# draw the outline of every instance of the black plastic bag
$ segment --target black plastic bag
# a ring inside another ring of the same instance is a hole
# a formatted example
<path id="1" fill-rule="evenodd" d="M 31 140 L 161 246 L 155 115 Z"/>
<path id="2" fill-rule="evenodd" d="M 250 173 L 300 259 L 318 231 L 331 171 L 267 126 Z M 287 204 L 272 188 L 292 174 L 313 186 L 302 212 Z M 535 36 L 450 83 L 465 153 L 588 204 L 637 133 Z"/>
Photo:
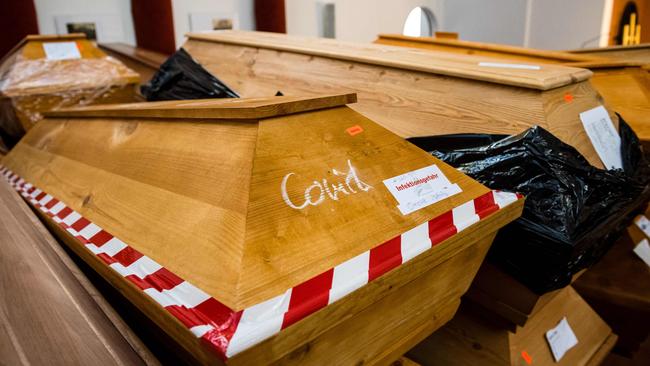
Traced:
<path id="1" fill-rule="evenodd" d="M 188 54 L 185 50 L 181 48 L 166 60 L 160 67 L 150 82 L 140 88 L 147 101 L 176 100 L 196 99 L 219 98 L 238 98 L 239 95 L 218 79 L 207 71 Z"/>
<path id="2" fill-rule="evenodd" d="M 451 135 L 408 139 L 413 143 L 460 170 L 492 189 L 519 192 L 526 196 L 524 211 L 520 218 L 500 230 L 487 258 L 536 292 L 542 293 L 568 285 L 573 274 L 597 261 L 631 222 L 634 216 L 644 208 L 650 197 L 650 168 L 642 153 L 637 136 L 620 117 L 619 133 L 621 137 L 623 170 L 602 170 L 591 166 L 582 155 L 541 127 L 533 127 L 516 136 L 490 135 Z"/>

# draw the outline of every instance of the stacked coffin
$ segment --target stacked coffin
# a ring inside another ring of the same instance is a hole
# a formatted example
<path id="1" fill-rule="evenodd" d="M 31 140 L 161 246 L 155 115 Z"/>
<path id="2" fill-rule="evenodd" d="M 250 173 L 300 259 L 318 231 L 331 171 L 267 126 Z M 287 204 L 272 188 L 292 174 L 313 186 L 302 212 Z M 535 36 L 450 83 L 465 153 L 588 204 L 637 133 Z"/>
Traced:
<path id="1" fill-rule="evenodd" d="M 516 134 L 533 125 L 539 125 L 578 150 L 593 166 L 604 168 L 581 122 L 580 114 L 603 104 L 603 99 L 590 83 L 591 72 L 566 66 L 546 64 L 542 66 L 498 61 L 489 56 L 460 56 L 442 52 L 427 51 L 379 45 L 359 45 L 336 41 L 247 32 L 219 32 L 214 33 L 191 34 L 184 48 L 207 69 L 243 96 L 272 95 L 278 89 L 286 95 L 313 92 L 326 92 L 333 88 L 359 91 L 359 103 L 353 108 L 404 137 L 462 133 Z M 521 290 L 513 292 L 512 297 L 525 296 L 527 300 L 520 308 L 512 307 L 512 302 L 499 303 L 499 292 L 488 293 L 483 304 L 495 304 L 514 314 L 522 325 L 542 308 L 553 309 L 544 306 L 556 298 L 556 293 L 543 297 L 521 286 Z M 589 349 L 593 351 L 599 347 L 611 348 L 611 329 L 604 325 L 601 336 L 589 339 Z M 493 275 L 483 284 L 507 291 L 513 287 L 500 286 Z M 585 63 L 587 58 L 557 52 L 568 61 Z M 580 298 L 581 313 L 594 313 Z M 609 62 L 598 66 L 589 65 L 596 71 L 612 66 Z M 609 109 L 609 115 L 618 130 L 618 119 Z M 616 65 L 625 69 L 637 65 Z M 541 315 L 532 324 L 539 323 Z"/>
<path id="2" fill-rule="evenodd" d="M 139 75 L 115 59 L 108 57 L 82 34 L 70 34 L 68 35 L 38 35 L 28 36 L 22 41 L 0 61 L 0 136 L 9 147 L 13 146 L 21 136 L 42 118 L 42 111 L 77 105 L 132 102 L 136 100 L 136 87 L 139 82 Z"/>
<path id="3" fill-rule="evenodd" d="M 549 65 L 540 70 L 501 67 L 488 57 L 450 55 L 445 52 L 437 52 L 381 45 L 371 45 L 258 32 L 225 31 L 219 32 L 190 34 L 183 48 L 204 67 L 243 97 L 272 96 L 279 90 L 285 95 L 302 95 L 316 93 L 330 93 L 334 90 L 358 92 L 359 102 L 350 107 L 403 137 L 411 137 L 461 133 L 517 134 L 534 125 L 543 127 L 568 144 L 573 146 L 594 166 L 603 167 L 580 121 L 580 113 L 602 105 L 602 99 L 588 81 L 593 73 L 588 70 L 556 65 Z M 618 119 L 611 110 L 610 115 L 617 128 Z"/>
<path id="4" fill-rule="evenodd" d="M 357 99 L 354 94 L 313 97 L 280 97 L 249 99 L 180 101 L 89 107 L 51 112 L 2 160 L 4 176 L 29 200 L 57 236 L 201 363 L 258 364 L 276 361 L 300 364 L 350 364 L 390 362 L 452 318 L 498 229 L 520 216 L 524 200 L 515 194 L 491 191 L 346 106 Z"/>
<path id="5" fill-rule="evenodd" d="M 543 327 L 533 332 L 542 322 L 559 322 L 560 318 L 549 313 L 555 303 L 573 290 L 567 288 L 540 295 L 530 290 L 513 278 L 489 263 L 484 263 L 467 294 L 468 298 L 506 319 L 509 325 L 505 327 L 478 321 L 471 311 L 464 311 L 447 327 L 422 344 L 414 351 L 416 359 L 423 357 L 429 362 L 442 362 L 437 356 L 441 347 L 450 346 L 475 358 L 484 358 L 486 354 L 501 355 L 498 363 L 518 364 L 525 360 L 520 353 L 525 350 L 536 363 L 554 362 L 545 348 L 540 349 L 536 344 L 544 340 L 541 336 Z M 517 47 L 447 39 L 393 35 L 380 35 L 375 43 L 461 54 L 479 55 L 493 58 L 504 66 L 542 68 L 549 64 L 561 64 L 590 68 L 594 73 L 591 82 L 612 108 L 623 116 L 647 146 L 650 141 L 650 78 L 639 48 L 634 48 L 639 60 L 600 58 L 601 52 L 572 53 L 536 50 Z M 636 270 L 642 278 L 647 276 L 642 264 L 633 254 L 628 243 L 618 242 L 604 260 L 574 282 L 581 294 L 587 294 L 589 303 L 608 321 L 614 319 L 615 331 L 626 333 L 626 343 L 638 344 L 648 332 L 631 331 L 621 324 L 630 323 L 629 319 L 647 311 L 647 304 L 634 300 L 646 289 L 642 286 L 623 285 L 622 278 L 629 278 L 630 272 Z M 597 345 L 597 348 L 572 350 L 570 358 L 562 360 L 561 364 L 597 363 L 614 344 L 615 337 L 611 329 L 604 324 L 582 299 L 574 295 L 572 311 L 565 311 L 566 317 L 575 319 L 572 323 L 575 331 L 583 346 Z M 484 346 L 482 350 L 472 349 L 458 333 L 462 331 L 463 336 L 475 339 Z M 581 323 L 586 314 L 593 314 L 592 327 L 584 328 Z M 614 56 L 618 47 L 601 53 Z M 579 361 L 574 357 L 587 355 L 586 359 Z M 510 342 L 510 348 L 500 348 Z M 504 341 L 494 341 L 500 337 Z M 550 323 L 545 328 L 552 328 Z"/>

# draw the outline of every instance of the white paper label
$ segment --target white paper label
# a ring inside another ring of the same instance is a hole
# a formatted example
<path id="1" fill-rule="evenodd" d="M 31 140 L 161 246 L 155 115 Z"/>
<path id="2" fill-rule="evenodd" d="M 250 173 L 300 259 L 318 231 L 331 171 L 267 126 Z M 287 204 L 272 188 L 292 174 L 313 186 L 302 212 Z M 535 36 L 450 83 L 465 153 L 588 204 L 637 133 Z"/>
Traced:
<path id="1" fill-rule="evenodd" d="M 647 239 L 643 239 L 642 241 L 638 243 L 634 249 L 634 251 L 649 267 L 650 265 L 650 244 Z"/>
<path id="2" fill-rule="evenodd" d="M 516 69 L 535 70 L 540 70 L 541 66 L 537 65 L 523 64 L 515 64 L 503 63 L 483 62 L 479 62 L 479 66 L 483 67 L 506 68 Z"/>
<path id="3" fill-rule="evenodd" d="M 638 227 L 643 231 L 646 236 L 650 237 L 650 220 L 644 215 L 639 215 L 633 220 L 637 227 Z"/>
<path id="4" fill-rule="evenodd" d="M 384 184 L 398 202 L 398 208 L 403 215 L 406 215 L 456 194 L 462 191 L 457 184 L 452 184 L 438 167 L 435 164 L 430 166 L 426 167 L 384 180 Z"/>
<path id="5" fill-rule="evenodd" d="M 576 345 L 578 341 L 565 316 L 556 327 L 546 332 L 546 337 L 552 352 L 554 358 L 556 362 L 560 361 L 567 351 Z"/>
<path id="6" fill-rule="evenodd" d="M 613 124 L 607 111 L 602 105 L 593 109 L 580 113 L 580 118 L 585 129 L 599 157 L 607 169 L 622 169 L 621 144 L 621 139 Z"/>
<path id="7" fill-rule="evenodd" d="M 79 59 L 82 57 L 77 46 L 76 42 L 49 42 L 47 43 L 43 43 L 43 48 L 45 52 L 47 59 L 52 60 Z"/>

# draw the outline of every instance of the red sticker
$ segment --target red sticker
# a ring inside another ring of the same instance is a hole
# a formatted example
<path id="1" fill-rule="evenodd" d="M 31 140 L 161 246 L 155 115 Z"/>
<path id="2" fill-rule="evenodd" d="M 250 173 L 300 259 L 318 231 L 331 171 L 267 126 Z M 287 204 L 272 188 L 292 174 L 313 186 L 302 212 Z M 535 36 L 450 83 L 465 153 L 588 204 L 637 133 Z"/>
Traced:
<path id="1" fill-rule="evenodd" d="M 521 352 L 521 355 L 525 362 L 529 365 L 533 364 L 532 363 L 532 358 L 525 350 Z"/>
<path id="2" fill-rule="evenodd" d="M 570 103 L 572 102 L 574 98 L 572 94 L 568 93 L 567 93 L 564 95 L 564 99 L 566 103 Z"/>
<path id="3" fill-rule="evenodd" d="M 362 127 L 358 125 L 356 125 L 346 129 L 346 131 L 350 136 L 354 136 L 364 131 Z"/>

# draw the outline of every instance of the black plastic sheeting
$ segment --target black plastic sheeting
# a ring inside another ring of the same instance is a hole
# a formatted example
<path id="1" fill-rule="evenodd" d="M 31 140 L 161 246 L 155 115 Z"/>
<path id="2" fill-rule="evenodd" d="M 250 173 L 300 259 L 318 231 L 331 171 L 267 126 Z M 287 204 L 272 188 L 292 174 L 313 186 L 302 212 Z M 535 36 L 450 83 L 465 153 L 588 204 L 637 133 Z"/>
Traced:
<path id="1" fill-rule="evenodd" d="M 181 48 L 167 59 L 160 67 L 150 82 L 140 88 L 147 101 L 177 100 L 219 98 L 239 98 L 238 94 L 213 75 L 206 70 L 197 62 L 182 48 Z"/>
<path id="2" fill-rule="evenodd" d="M 523 193 L 526 197 L 523 214 L 520 218 L 500 230 L 488 255 L 488 260 L 500 267 L 538 294 L 564 287 L 570 283 L 572 275 L 596 262 L 609 248 L 631 222 L 635 215 L 642 212 L 650 197 L 650 167 L 641 150 L 638 138 L 627 124 L 619 117 L 623 169 L 604 170 L 593 167 L 572 147 L 564 143 L 541 127 L 533 127 L 516 136 L 467 134 L 413 138 L 408 140 L 492 189 Z"/>

